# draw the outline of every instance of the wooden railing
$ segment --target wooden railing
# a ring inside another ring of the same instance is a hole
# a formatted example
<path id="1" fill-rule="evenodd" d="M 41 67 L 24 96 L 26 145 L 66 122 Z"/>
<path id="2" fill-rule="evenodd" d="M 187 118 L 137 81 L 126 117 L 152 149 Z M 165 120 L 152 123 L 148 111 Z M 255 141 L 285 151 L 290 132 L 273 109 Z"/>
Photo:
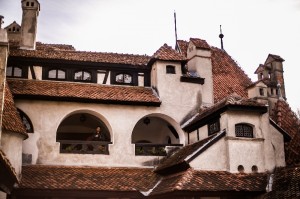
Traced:
<path id="1" fill-rule="evenodd" d="M 167 147 L 180 147 L 184 145 L 180 144 L 161 144 L 143 143 L 136 143 L 135 146 L 135 155 L 138 156 L 166 156 L 167 154 L 166 146 Z"/>
<path id="2" fill-rule="evenodd" d="M 70 140 L 58 140 L 59 143 L 60 141 L 60 153 L 64 153 L 81 154 L 109 154 L 108 145 L 111 144 L 112 144 L 112 142 L 102 141 L 90 141 Z"/>

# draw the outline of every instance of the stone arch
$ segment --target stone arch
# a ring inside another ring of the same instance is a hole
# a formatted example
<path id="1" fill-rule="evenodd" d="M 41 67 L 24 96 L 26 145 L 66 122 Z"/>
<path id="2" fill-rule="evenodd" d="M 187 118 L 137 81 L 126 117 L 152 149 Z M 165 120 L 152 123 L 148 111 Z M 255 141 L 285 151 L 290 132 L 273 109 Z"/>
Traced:
<path id="1" fill-rule="evenodd" d="M 153 113 L 144 116 L 136 123 L 133 129 L 131 139 L 133 144 L 134 143 L 141 143 L 141 140 L 147 141 L 151 143 L 162 144 L 168 144 L 168 139 L 165 138 L 170 137 L 172 145 L 173 144 L 184 144 L 185 139 L 184 134 L 179 124 L 172 118 L 171 117 L 164 114 L 158 113 Z"/>
<path id="2" fill-rule="evenodd" d="M 56 134 L 56 141 L 60 143 L 60 153 L 68 153 L 91 154 L 109 154 L 109 146 L 107 145 L 112 144 L 111 127 L 105 117 L 98 113 L 90 110 L 76 110 L 66 115 L 61 121 L 57 129 Z M 99 126 L 101 129 L 100 133 L 96 133 L 96 128 L 97 130 Z"/>

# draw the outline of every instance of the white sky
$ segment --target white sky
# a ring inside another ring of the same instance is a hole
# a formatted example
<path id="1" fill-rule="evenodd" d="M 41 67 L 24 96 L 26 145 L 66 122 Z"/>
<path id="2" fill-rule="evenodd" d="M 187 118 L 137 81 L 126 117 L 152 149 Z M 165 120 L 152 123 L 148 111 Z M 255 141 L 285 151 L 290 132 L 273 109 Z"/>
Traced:
<path id="1" fill-rule="evenodd" d="M 287 99 L 294 112 L 300 105 L 300 90 L 298 86 L 300 67 L 298 60 L 300 43 L 300 0 L 188 0 L 57 0 L 40 0 L 41 9 L 38 21 L 38 41 L 49 43 L 71 44 L 78 50 L 140 54 L 152 55 L 157 49 L 165 43 L 174 47 L 175 41 L 173 13 L 176 9 L 178 38 L 187 40 L 191 37 L 203 38 L 211 45 L 220 47 L 219 32 L 219 25 L 222 25 L 224 37 L 224 48 L 241 66 L 254 82 L 258 79 L 253 73 L 260 63 L 264 63 L 269 53 L 279 55 L 286 60 L 284 64 L 284 73 Z M 0 0 L 0 15 L 4 15 L 4 27 L 15 21 L 21 24 L 21 0 Z"/>

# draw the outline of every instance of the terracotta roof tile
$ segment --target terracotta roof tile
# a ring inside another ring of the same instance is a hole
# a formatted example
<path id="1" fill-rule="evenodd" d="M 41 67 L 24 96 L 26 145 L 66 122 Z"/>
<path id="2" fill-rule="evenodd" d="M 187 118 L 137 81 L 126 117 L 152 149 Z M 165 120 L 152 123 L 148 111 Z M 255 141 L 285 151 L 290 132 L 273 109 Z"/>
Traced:
<path id="1" fill-rule="evenodd" d="M 8 86 L 6 83 L 5 92 L 5 96 L 3 114 L 3 119 L 2 124 L 4 129 L 10 132 L 20 133 L 21 134 L 25 136 L 26 139 L 28 136 L 26 132 L 26 130 L 23 124 L 19 114 L 14 104 L 13 97 Z"/>
<path id="2" fill-rule="evenodd" d="M 47 44 L 39 42 L 36 42 L 36 50 L 41 50 L 48 51 L 59 50 L 74 51 L 75 51 L 75 49 L 72 45 L 60 44 Z"/>
<path id="3" fill-rule="evenodd" d="M 217 103 L 209 107 L 200 109 L 199 113 L 198 113 L 189 120 L 188 121 L 188 117 L 184 123 L 183 121 L 182 128 L 187 128 L 193 124 L 194 124 L 208 116 L 215 112 L 216 112 L 227 106 L 235 106 L 249 108 L 249 107 L 253 108 L 257 108 L 262 110 L 262 112 L 266 112 L 268 110 L 267 109 L 266 105 L 260 103 L 252 99 L 247 99 L 243 98 L 238 95 L 234 94 L 233 94 L 226 97 Z"/>
<path id="4" fill-rule="evenodd" d="M 272 188 L 272 191 L 266 194 L 263 198 L 266 199 L 278 199 L 289 198 L 293 199 L 300 198 L 300 167 L 299 165 L 295 167 L 280 168 L 276 169 L 274 173 Z"/>
<path id="5" fill-rule="evenodd" d="M 129 104 L 144 105 L 148 105 L 159 106 L 161 102 L 154 92 L 151 88 L 131 86 L 112 86 L 95 84 L 85 83 L 63 82 L 53 81 L 25 80 L 13 79 L 9 79 L 8 83 L 14 96 L 19 98 L 20 97 L 29 97 L 37 99 L 49 99 L 49 97 L 55 98 L 59 100 L 76 101 L 81 101 L 86 100 L 90 102 L 100 103 Z"/>
<path id="6" fill-rule="evenodd" d="M 214 101 L 215 103 L 233 93 L 235 93 L 243 97 L 248 98 L 248 94 L 246 88 L 253 83 L 245 73 L 229 55 L 223 50 L 219 49 L 215 47 L 211 47 L 212 56 L 213 80 Z"/>
<path id="7" fill-rule="evenodd" d="M 65 50 L 61 50 L 62 47 L 57 45 L 55 46 L 52 45 L 52 50 L 28 50 L 15 49 L 11 49 L 9 56 L 12 57 L 22 57 L 39 59 L 48 59 L 63 60 L 80 61 L 91 62 L 104 63 L 127 64 L 138 66 L 146 66 L 151 58 L 145 55 L 120 54 L 116 53 L 109 53 L 93 52 L 79 51 Z M 55 48 L 60 50 L 53 50 Z M 40 47 L 37 48 L 40 49 Z M 68 47 L 63 47 L 66 48 Z"/>
<path id="8" fill-rule="evenodd" d="M 181 165 L 185 168 L 182 169 L 185 169 L 190 166 L 187 165 L 190 161 L 218 140 L 225 135 L 225 132 L 221 132 L 223 133 L 215 134 L 197 142 L 186 146 L 176 151 L 170 156 L 166 157 L 161 163 L 155 170 L 155 172 L 162 174 L 167 173 L 173 173 L 172 169 L 176 170 L 178 170 L 174 168 L 177 167 Z M 203 148 L 205 145 L 207 148 Z M 197 154 L 193 154 L 196 153 L 197 151 Z"/>
<path id="9" fill-rule="evenodd" d="M 206 49 L 209 50 L 211 49 L 207 42 L 204 40 L 197 38 L 190 38 L 190 41 L 198 48 Z"/>
<path id="10" fill-rule="evenodd" d="M 219 101 L 233 93 L 235 93 L 241 96 L 246 98 L 248 97 L 248 93 L 246 89 L 248 86 L 252 84 L 251 80 L 245 73 L 241 68 L 225 51 L 215 47 L 208 47 L 212 52 L 211 58 L 212 62 L 213 82 L 214 101 L 215 103 Z M 177 40 L 179 47 L 181 50 L 183 55 L 186 56 L 188 46 L 188 42 L 183 40 Z M 205 40 L 197 39 L 194 39 L 199 42 L 204 41 L 204 46 L 208 45 Z"/>
<path id="11" fill-rule="evenodd" d="M 189 169 L 187 171 L 172 175 L 164 177 L 161 182 L 153 191 L 150 195 L 155 195 L 167 193 L 175 191 L 182 191 L 205 192 L 211 192 L 222 191 L 226 192 L 230 191 L 237 192 L 264 192 L 267 184 L 267 175 L 262 173 L 250 174 L 234 174 L 224 171 L 200 171 Z"/>
<path id="12" fill-rule="evenodd" d="M 187 56 L 188 42 L 183 40 L 177 40 L 177 43 L 181 53 L 183 55 L 186 57 Z"/>
<path id="13" fill-rule="evenodd" d="M 292 111 L 289 105 L 286 101 L 282 100 L 278 100 L 273 110 L 272 111 L 271 118 L 283 129 L 287 132 L 288 132 L 291 137 L 291 141 L 285 144 L 285 156 L 287 165 L 291 165 L 300 163 L 300 121 L 296 114 Z"/>
<path id="14" fill-rule="evenodd" d="M 166 44 L 165 44 L 161 47 L 154 53 L 153 58 L 160 60 L 171 61 L 185 61 L 186 59 L 185 57 L 176 51 L 170 46 L 169 46 Z"/>
<path id="15" fill-rule="evenodd" d="M 152 172 L 152 169 L 140 168 L 116 168 L 94 167 L 59 166 L 37 165 L 22 166 L 22 177 L 19 189 L 30 189 L 49 190 L 53 189 L 60 190 L 86 190 L 109 191 L 145 191 L 153 187 L 158 179 L 158 175 Z"/>

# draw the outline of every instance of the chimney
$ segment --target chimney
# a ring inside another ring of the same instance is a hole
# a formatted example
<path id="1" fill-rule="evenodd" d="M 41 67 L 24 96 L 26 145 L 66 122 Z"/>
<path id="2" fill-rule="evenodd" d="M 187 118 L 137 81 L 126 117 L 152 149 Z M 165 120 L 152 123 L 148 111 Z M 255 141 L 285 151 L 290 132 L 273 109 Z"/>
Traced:
<path id="1" fill-rule="evenodd" d="M 38 1 L 39 0 L 22 0 L 22 8 L 23 12 L 22 16 L 21 33 L 21 43 L 20 47 L 21 49 L 25 49 L 34 50 L 36 46 L 37 23 L 37 19 L 39 14 L 40 9 L 40 5 Z"/>

